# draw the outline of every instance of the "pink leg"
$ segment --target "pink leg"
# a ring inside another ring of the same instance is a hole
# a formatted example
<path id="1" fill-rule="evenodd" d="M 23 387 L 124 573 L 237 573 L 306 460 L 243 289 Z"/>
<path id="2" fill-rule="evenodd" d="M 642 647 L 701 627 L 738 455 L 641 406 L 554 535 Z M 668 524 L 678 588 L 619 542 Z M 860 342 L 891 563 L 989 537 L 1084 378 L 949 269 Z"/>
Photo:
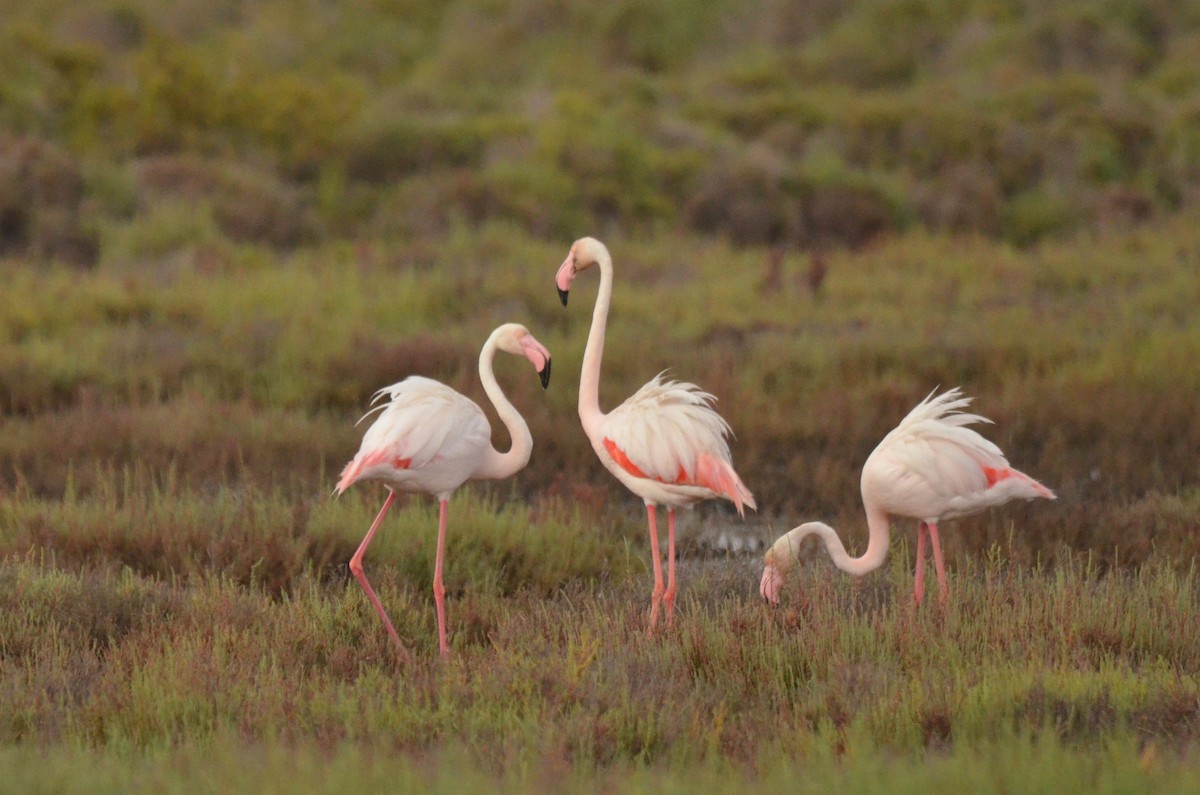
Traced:
<path id="1" fill-rule="evenodd" d="M 925 522 L 921 520 L 918 527 L 918 536 L 916 552 L 914 595 L 914 602 L 919 605 L 923 601 L 924 589 L 925 557 L 927 530 Z"/>
<path id="2" fill-rule="evenodd" d="M 389 489 L 389 494 L 377 516 L 349 563 L 349 567 L 352 573 L 364 590 L 368 598 L 383 621 L 397 651 L 403 660 L 408 662 L 411 658 L 401 641 L 390 619 L 384 609 L 378 597 L 368 581 L 362 564 L 362 560 L 369 545 L 381 524 L 384 517 L 396 498 L 395 492 Z"/>
<path id="3" fill-rule="evenodd" d="M 668 584 L 663 598 L 667 609 L 667 626 L 673 625 L 673 611 L 677 588 L 676 582 L 675 525 L 675 508 L 670 507 L 668 513 Z"/>
<path id="4" fill-rule="evenodd" d="M 932 544 L 935 567 L 939 583 L 939 605 L 946 606 L 948 599 L 948 588 L 944 564 L 944 560 L 936 523 L 929 523 L 929 531 Z"/>
<path id="5" fill-rule="evenodd" d="M 439 504 L 439 527 L 436 551 L 435 570 L 433 586 L 438 623 L 440 653 L 443 659 L 448 658 L 448 651 L 445 618 L 443 571 L 447 509 L 447 500 L 443 499 Z"/>
<path id="6" fill-rule="evenodd" d="M 661 553 L 659 547 L 656 520 L 656 506 L 652 504 L 647 505 L 650 542 L 655 583 L 652 598 L 648 630 L 653 631 L 657 622 L 660 603 L 664 594 L 664 587 L 661 562 Z"/>

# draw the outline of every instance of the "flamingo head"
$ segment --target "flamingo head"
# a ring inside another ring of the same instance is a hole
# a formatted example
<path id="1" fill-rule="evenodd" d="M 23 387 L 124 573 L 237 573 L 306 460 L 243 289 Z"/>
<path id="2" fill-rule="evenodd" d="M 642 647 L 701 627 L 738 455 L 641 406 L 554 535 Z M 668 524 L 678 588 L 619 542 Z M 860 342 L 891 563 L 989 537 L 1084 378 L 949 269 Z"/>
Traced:
<path id="1" fill-rule="evenodd" d="M 540 376 L 543 388 L 548 387 L 551 370 L 551 355 L 548 349 L 542 344 L 522 324 L 510 323 L 500 327 L 494 332 L 497 337 L 497 348 L 511 354 L 524 356 L 532 363 Z"/>
<path id="2" fill-rule="evenodd" d="M 780 594 L 786 573 L 795 565 L 795 557 L 788 538 L 784 536 L 777 541 L 767 552 L 764 556 L 764 568 L 760 584 L 760 595 L 769 603 L 777 605 L 780 600 Z"/>
<path id="3" fill-rule="evenodd" d="M 760 595 L 769 603 L 777 605 L 780 601 L 779 596 L 783 581 L 783 576 L 777 567 L 771 564 L 765 564 L 763 573 L 760 584 Z"/>
<path id="4" fill-rule="evenodd" d="M 560 298 L 564 306 L 567 305 L 570 286 L 576 274 L 597 264 L 601 258 L 608 258 L 608 252 L 604 244 L 594 238 L 586 237 L 578 240 L 572 245 L 568 256 L 560 267 L 556 277 L 556 284 Z"/>

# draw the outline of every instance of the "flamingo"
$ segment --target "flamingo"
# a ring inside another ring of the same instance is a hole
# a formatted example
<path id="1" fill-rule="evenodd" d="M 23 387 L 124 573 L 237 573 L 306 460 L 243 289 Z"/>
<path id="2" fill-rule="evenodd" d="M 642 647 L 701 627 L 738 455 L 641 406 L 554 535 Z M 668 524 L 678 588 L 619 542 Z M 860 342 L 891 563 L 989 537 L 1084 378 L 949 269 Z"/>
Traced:
<path id="1" fill-rule="evenodd" d="M 532 437 L 527 424 L 499 388 L 492 367 L 496 350 L 527 357 L 540 375 L 543 388 L 548 386 L 551 368 L 550 352 L 521 324 L 509 323 L 497 327 L 485 342 L 479 357 L 479 374 L 483 387 L 513 440 L 509 451 L 501 454 L 491 444 L 491 427 L 482 409 L 474 401 L 438 381 L 414 375 L 375 393 L 372 404 L 388 399 L 366 413 L 381 412 L 365 433 L 359 451 L 343 470 L 335 490 L 339 495 L 359 480 L 382 480 L 389 490 L 385 502 L 348 565 L 380 617 L 400 656 L 406 659 L 410 656 L 365 574 L 362 563 L 366 551 L 399 491 L 436 495 L 439 502 L 439 521 L 433 589 L 438 623 L 440 655 L 448 657 L 445 621 L 443 570 L 448 499 L 453 491 L 468 480 L 508 478 L 526 466 L 532 450 Z"/>
<path id="2" fill-rule="evenodd" d="M 795 565 L 800 544 L 808 535 L 819 535 L 837 568 L 859 576 L 879 568 L 889 547 L 889 515 L 919 519 L 914 592 L 914 601 L 919 604 L 924 597 L 924 566 L 926 535 L 931 541 L 939 588 L 939 602 L 944 605 L 949 596 L 938 530 L 939 521 L 973 514 L 1014 499 L 1056 498 L 1055 494 L 1036 480 L 1010 466 L 1000 448 L 967 426 L 980 422 L 991 423 L 987 418 L 959 411 L 972 402 L 955 387 L 934 398 L 935 389 L 889 432 L 868 458 L 861 474 L 861 490 L 869 531 L 868 549 L 858 559 L 850 556 L 833 528 L 821 522 L 804 523 L 780 537 L 765 555 L 760 594 L 768 601 L 777 605 L 784 575 Z"/>
<path id="3" fill-rule="evenodd" d="M 672 624 L 677 588 L 675 566 L 675 507 L 713 498 L 729 499 L 743 517 L 745 505 L 756 510 L 755 500 L 733 468 L 726 436 L 731 432 L 728 424 L 711 406 L 716 397 L 689 383 L 665 380 L 661 372 L 607 415 L 599 407 L 600 371 L 613 278 L 611 257 L 605 245 L 592 237 L 577 239 L 557 273 L 556 284 L 564 307 L 567 303 L 570 285 L 577 274 L 598 264 L 600 284 L 582 363 L 578 409 L 582 426 L 603 466 L 646 504 L 654 580 L 648 630 L 656 628 L 661 603 L 665 603 L 668 625 Z M 668 584 L 664 587 L 655 508 L 661 504 L 668 506 Z"/>

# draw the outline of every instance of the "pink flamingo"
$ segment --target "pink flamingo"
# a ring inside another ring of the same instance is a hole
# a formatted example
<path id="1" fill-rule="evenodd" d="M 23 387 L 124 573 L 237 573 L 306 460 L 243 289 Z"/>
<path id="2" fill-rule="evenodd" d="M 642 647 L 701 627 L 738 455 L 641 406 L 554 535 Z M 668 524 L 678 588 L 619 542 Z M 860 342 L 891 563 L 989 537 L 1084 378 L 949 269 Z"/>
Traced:
<path id="1" fill-rule="evenodd" d="M 760 592 L 767 601 L 777 604 L 784 575 L 795 565 L 800 544 L 809 534 L 820 536 L 835 566 L 851 574 L 862 575 L 880 567 L 889 547 L 889 515 L 919 519 L 914 594 L 915 603 L 923 600 L 926 533 L 932 541 L 933 554 L 939 585 L 939 603 L 946 604 L 948 590 L 938 530 L 939 521 L 972 514 L 1013 499 L 1056 498 L 1053 492 L 1035 480 L 1010 466 L 999 447 L 966 426 L 990 419 L 958 411 L 972 402 L 955 387 L 936 397 L 931 392 L 879 444 L 865 462 L 861 478 L 861 491 L 869 529 L 868 549 L 858 559 L 850 556 L 834 530 L 822 522 L 810 522 L 799 526 L 780 537 L 766 554 Z"/>
<path id="2" fill-rule="evenodd" d="M 390 491 L 382 507 L 348 565 L 382 620 L 401 657 L 409 657 L 392 623 L 365 574 L 361 560 L 396 496 L 396 491 L 428 493 L 439 499 L 439 521 L 433 589 L 438 622 L 440 654 L 448 656 L 445 622 L 443 574 L 447 505 L 450 494 L 467 480 L 508 478 L 526 466 L 532 450 L 532 436 L 526 423 L 502 392 L 491 369 L 496 350 L 529 358 L 540 375 L 543 387 L 548 386 L 551 367 L 550 352 L 522 325 L 505 323 L 492 332 L 479 354 L 479 374 L 483 387 L 513 440 L 509 451 L 501 454 L 491 444 L 491 427 L 482 409 L 475 402 L 440 382 L 415 375 L 375 393 L 372 405 L 385 396 L 391 399 L 368 412 L 381 411 L 364 435 L 360 449 L 341 474 L 335 490 L 339 495 L 358 480 L 382 480 Z"/>
<path id="3" fill-rule="evenodd" d="M 756 509 L 754 499 L 733 468 L 726 437 L 730 430 L 727 422 L 710 407 L 716 399 L 693 384 L 663 380 L 661 372 L 619 406 L 606 414 L 599 407 L 600 369 L 612 289 L 612 261 L 606 246 L 592 238 L 582 238 L 574 243 L 555 277 L 560 297 L 565 307 L 571 282 L 578 273 L 598 264 L 600 271 L 600 284 L 582 364 L 578 409 L 582 426 L 602 464 L 624 485 L 644 500 L 647 510 L 654 579 L 649 625 L 652 631 L 657 622 L 661 602 L 666 604 L 667 624 L 671 624 L 676 593 L 675 556 L 675 507 L 717 497 L 729 499 L 743 516 L 745 506 Z M 668 505 L 668 584 L 664 587 L 656 520 L 656 505 Z"/>

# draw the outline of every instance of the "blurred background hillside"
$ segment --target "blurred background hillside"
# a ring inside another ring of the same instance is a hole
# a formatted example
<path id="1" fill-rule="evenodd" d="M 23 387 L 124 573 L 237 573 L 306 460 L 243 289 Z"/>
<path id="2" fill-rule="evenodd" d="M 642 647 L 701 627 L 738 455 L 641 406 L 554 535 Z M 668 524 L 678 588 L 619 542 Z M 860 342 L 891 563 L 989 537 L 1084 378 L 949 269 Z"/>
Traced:
<path id="1" fill-rule="evenodd" d="M 1200 192 L 1200 3 L 1159 0 L 1092 0 L 1041 4 L 992 0 L 918 0 L 586 3 L 563 0 L 420 2 L 137 2 L 133 0 L 5 1 L 0 11 L 0 253 L 94 265 L 215 238 L 287 249 L 328 240 L 435 237 L 455 226 L 500 219 L 537 236 L 571 240 L 579 234 L 684 229 L 748 244 L 860 246 L 878 235 L 919 226 L 937 232 L 971 232 L 1022 245 L 1080 229 L 1137 223 L 1196 204 Z"/>
<path id="2" fill-rule="evenodd" d="M 714 392 L 737 434 L 733 457 L 775 533 L 805 518 L 858 522 L 858 467 L 881 436 L 934 387 L 960 385 L 998 425 L 984 432 L 1063 499 L 993 514 L 948 553 L 1006 542 L 1014 556 L 1048 554 L 1062 544 L 1128 563 L 1162 551 L 1190 561 L 1200 509 L 1200 424 L 1196 420 L 1200 351 L 1200 1 L 1102 0 L 1045 3 L 911 0 L 708 2 L 546 0 L 425 2 L 0 0 L 0 410 L 0 479 L 4 488 L 52 497 L 94 489 L 127 466 L 172 473 L 198 488 L 245 479 L 320 500 L 361 437 L 353 425 L 374 389 L 414 372 L 443 379 L 478 399 L 474 361 L 488 329 L 502 321 L 524 321 L 555 353 L 555 381 L 545 396 L 522 368 L 499 374 L 538 440 L 532 464 L 510 488 L 550 512 L 561 502 L 600 514 L 619 489 L 594 461 L 573 412 L 592 284 L 563 311 L 549 282 L 572 239 L 590 233 L 610 243 L 618 271 L 602 401 L 610 407 L 663 367 Z"/>

